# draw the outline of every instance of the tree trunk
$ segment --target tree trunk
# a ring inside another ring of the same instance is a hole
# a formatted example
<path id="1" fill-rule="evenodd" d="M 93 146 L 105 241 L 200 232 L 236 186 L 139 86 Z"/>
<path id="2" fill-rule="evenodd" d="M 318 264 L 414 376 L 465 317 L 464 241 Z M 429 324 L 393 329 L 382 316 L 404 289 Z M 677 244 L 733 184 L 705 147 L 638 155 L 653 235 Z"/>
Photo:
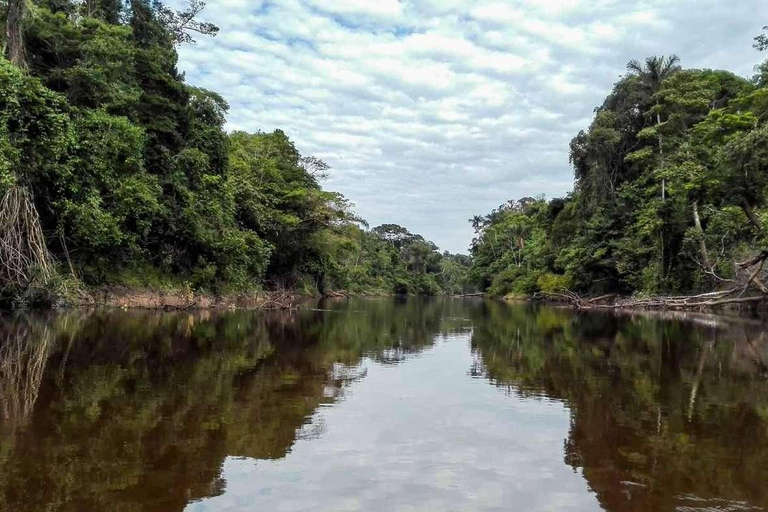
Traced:
<path id="1" fill-rule="evenodd" d="M 757 217 L 748 201 L 745 199 L 743 199 L 742 204 L 742 208 L 749 220 L 758 230 L 763 231 L 763 225 L 760 219 Z"/>
<path id="2" fill-rule="evenodd" d="M 702 262 L 706 269 L 709 271 L 713 270 L 710 260 L 706 244 L 704 237 L 704 232 L 701 223 L 698 208 L 698 202 L 694 200 L 693 205 L 693 215 L 696 229 L 699 234 L 699 242 L 701 254 Z"/>
<path id="3" fill-rule="evenodd" d="M 662 216 L 662 230 L 660 238 L 661 238 L 661 273 L 662 281 L 665 277 L 665 249 L 664 228 L 665 224 Z M 663 176 L 661 186 L 661 195 L 662 203 L 664 203 L 666 199 L 666 181 Z M 661 163 L 663 167 L 663 139 L 661 134 L 658 134 L 659 142 L 659 150 Z M 656 116 L 657 122 L 657 130 L 661 122 L 660 114 L 658 111 Z"/>
<path id="4" fill-rule="evenodd" d="M 11 63 L 22 69 L 26 67 L 25 51 L 23 37 L 23 22 L 26 6 L 26 0 L 10 0 L 8 3 L 8 12 L 6 20 L 6 49 L 8 58 Z"/>
<path id="5" fill-rule="evenodd" d="M 663 138 L 661 134 L 658 135 L 659 141 L 659 150 L 661 158 L 661 162 L 663 165 Z M 665 178 L 662 178 L 662 187 L 661 194 L 663 203 L 666 195 L 666 182 Z M 660 113 L 657 112 L 657 128 L 661 124 L 661 120 Z"/>

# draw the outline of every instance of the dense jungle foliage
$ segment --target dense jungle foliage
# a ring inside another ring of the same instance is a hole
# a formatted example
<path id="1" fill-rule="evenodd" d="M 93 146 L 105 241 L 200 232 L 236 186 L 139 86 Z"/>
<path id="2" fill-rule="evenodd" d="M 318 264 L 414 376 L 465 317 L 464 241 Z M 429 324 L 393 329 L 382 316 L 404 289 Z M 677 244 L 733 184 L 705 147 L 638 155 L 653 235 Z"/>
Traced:
<path id="1" fill-rule="evenodd" d="M 734 294 L 741 293 L 736 285 L 766 293 L 762 266 L 765 259 L 768 180 L 768 67 L 764 63 L 751 81 L 724 70 L 682 69 L 675 55 L 630 62 L 627 71 L 596 111 L 591 125 L 570 141 L 570 158 L 575 172 L 574 190 L 562 199 L 526 198 L 510 201 L 488 214 L 471 219 L 476 234 L 471 251 L 473 257 L 472 278 L 493 295 L 570 291 L 593 295 L 611 293 L 672 294 L 705 292 L 734 284 Z M 760 36 L 755 46 L 762 49 Z"/>
<path id="2" fill-rule="evenodd" d="M 4 255 L 0 276 L 3 299 L 27 302 L 50 298 L 51 291 L 67 289 L 66 280 L 90 285 L 180 286 L 217 292 L 288 286 L 302 291 L 435 294 L 460 292 L 468 274 L 469 258 L 439 253 L 433 244 L 399 226 L 387 225 L 371 230 L 351 212 L 351 205 L 339 194 L 323 190 L 319 183 L 329 167 L 317 158 L 301 156 L 285 132 L 227 133 L 224 128 L 228 105 L 219 94 L 187 84 L 177 66 L 177 46 L 192 41 L 192 34 L 215 35 L 219 28 L 196 19 L 205 4 L 193 0 L 186 11 L 177 12 L 156 1 L 84 0 L 3 1 L 5 59 L 0 59 L 0 197 L 6 197 L 0 209 L 0 247 Z"/>

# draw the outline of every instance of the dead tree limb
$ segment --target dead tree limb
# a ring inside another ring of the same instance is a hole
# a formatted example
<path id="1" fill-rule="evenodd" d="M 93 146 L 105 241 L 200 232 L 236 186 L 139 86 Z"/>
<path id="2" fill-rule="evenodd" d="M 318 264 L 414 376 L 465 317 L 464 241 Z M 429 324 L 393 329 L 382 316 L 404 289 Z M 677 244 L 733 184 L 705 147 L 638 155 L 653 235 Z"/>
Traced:
<path id="1" fill-rule="evenodd" d="M 698 201 L 694 201 L 692 206 L 694 221 L 698 236 L 702 261 L 705 267 L 714 273 L 714 267 L 711 262 L 704 235 L 704 232 L 700 218 L 698 207 Z"/>

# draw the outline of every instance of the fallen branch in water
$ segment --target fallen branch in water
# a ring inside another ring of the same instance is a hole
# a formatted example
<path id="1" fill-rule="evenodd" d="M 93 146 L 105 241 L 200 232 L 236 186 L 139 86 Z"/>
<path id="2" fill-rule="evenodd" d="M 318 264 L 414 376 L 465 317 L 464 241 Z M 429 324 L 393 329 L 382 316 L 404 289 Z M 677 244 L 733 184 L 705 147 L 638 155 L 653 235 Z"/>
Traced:
<path id="1" fill-rule="evenodd" d="M 534 295 L 534 298 L 541 298 L 569 304 L 580 309 L 615 309 L 630 308 L 647 309 L 698 310 L 728 305 L 756 304 L 768 301 L 768 286 L 763 281 L 765 264 L 768 259 L 768 250 L 762 250 L 754 256 L 744 261 L 736 263 L 737 275 L 734 279 L 720 279 L 722 283 L 729 282 L 733 285 L 726 289 L 692 295 L 636 297 L 621 297 L 616 294 L 609 294 L 591 298 L 585 298 L 570 290 L 563 290 L 552 293 L 543 292 Z"/>
<path id="2" fill-rule="evenodd" d="M 293 310 L 298 309 L 298 304 L 297 295 L 293 292 L 284 287 L 280 287 L 274 290 L 264 293 L 257 309 L 276 309 Z"/>
<path id="3" fill-rule="evenodd" d="M 702 309 L 733 304 L 742 304 L 768 302 L 768 295 L 748 296 L 733 296 L 742 291 L 741 287 L 720 291 L 688 296 L 661 296 L 620 298 L 614 294 L 593 298 L 583 298 L 571 291 L 560 293 L 541 293 L 539 297 L 560 302 L 568 303 L 580 309 L 619 309 L 628 308 L 651 309 Z"/>

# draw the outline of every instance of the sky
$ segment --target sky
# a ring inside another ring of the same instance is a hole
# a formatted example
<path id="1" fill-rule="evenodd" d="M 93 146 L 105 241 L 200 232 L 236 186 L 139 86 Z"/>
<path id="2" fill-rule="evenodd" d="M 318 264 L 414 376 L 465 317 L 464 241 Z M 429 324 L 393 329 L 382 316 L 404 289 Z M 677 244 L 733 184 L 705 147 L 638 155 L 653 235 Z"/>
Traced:
<path id="1" fill-rule="evenodd" d="M 453 252 L 467 252 L 473 233 L 467 219 L 488 212 L 508 200 L 528 196 L 560 197 L 572 189 L 573 175 L 567 154 L 570 139 L 589 125 L 595 107 L 601 103 L 630 60 L 671 53 L 679 54 L 685 67 L 726 69 L 750 77 L 762 56 L 752 48 L 752 40 L 768 22 L 768 0 L 308 0 L 210 0 L 200 19 L 214 23 L 222 29 L 215 38 L 199 36 L 195 45 L 181 46 L 179 66 L 189 83 L 217 91 L 230 103 L 227 130 L 286 131 L 302 154 L 320 157 L 333 168 L 322 187 L 343 193 L 372 227 L 384 223 L 397 223 Z"/>

